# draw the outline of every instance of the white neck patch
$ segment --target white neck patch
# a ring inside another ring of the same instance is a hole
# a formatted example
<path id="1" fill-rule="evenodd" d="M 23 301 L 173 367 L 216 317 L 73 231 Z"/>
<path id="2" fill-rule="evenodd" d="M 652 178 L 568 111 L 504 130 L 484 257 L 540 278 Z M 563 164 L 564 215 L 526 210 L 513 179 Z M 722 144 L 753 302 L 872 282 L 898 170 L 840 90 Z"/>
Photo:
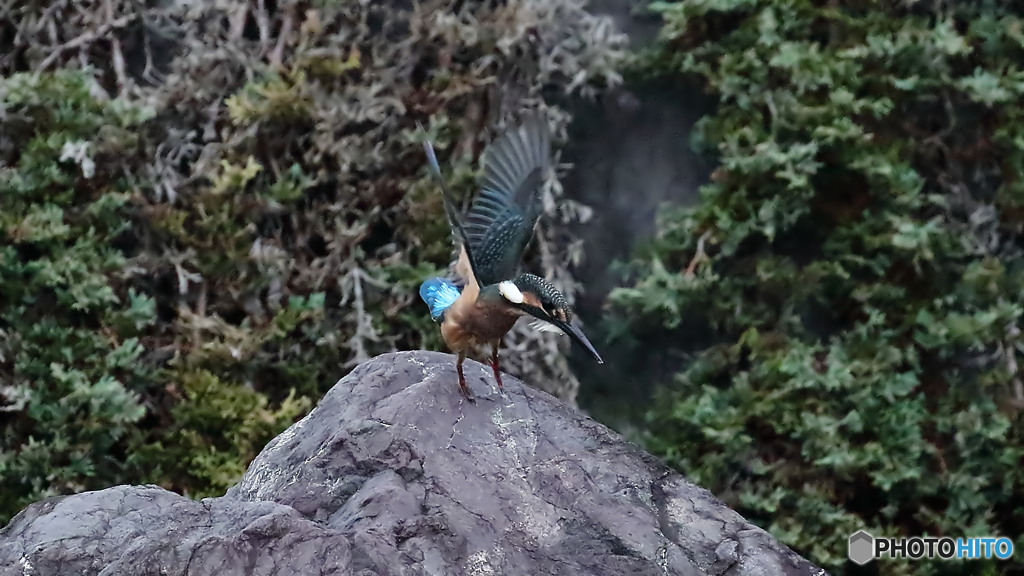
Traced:
<path id="1" fill-rule="evenodd" d="M 498 288 L 501 295 L 510 302 L 516 304 L 521 304 L 524 300 L 524 295 L 512 281 L 504 281 L 499 283 Z"/>

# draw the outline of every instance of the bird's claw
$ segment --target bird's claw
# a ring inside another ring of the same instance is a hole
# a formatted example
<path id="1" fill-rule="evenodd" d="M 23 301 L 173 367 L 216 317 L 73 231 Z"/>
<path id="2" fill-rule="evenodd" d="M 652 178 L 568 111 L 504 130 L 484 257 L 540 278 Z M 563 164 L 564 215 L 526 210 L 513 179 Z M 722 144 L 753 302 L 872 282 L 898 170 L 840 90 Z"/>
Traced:
<path id="1" fill-rule="evenodd" d="M 460 379 L 460 391 L 462 395 L 467 401 L 471 403 L 475 403 L 476 399 L 473 395 L 463 379 Z"/>

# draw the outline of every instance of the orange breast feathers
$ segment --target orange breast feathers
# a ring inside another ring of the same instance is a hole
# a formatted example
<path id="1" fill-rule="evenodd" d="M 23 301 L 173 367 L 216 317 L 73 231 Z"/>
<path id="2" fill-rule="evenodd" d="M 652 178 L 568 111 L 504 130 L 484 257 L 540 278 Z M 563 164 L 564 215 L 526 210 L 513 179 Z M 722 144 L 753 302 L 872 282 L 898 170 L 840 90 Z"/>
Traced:
<path id="1" fill-rule="evenodd" d="M 475 293 L 471 295 L 468 287 L 445 313 L 444 320 L 441 325 L 441 333 L 447 345 L 454 351 L 467 350 L 475 346 L 499 341 L 513 326 L 521 314 L 520 311 L 502 302 L 481 302 Z"/>

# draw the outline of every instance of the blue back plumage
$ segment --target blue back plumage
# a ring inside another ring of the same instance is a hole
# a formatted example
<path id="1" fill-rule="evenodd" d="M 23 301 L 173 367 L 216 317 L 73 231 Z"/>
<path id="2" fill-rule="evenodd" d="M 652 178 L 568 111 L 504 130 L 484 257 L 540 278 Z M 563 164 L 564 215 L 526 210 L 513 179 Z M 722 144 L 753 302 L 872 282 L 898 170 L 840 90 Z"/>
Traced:
<path id="1" fill-rule="evenodd" d="M 422 283 L 419 292 L 421 297 L 428 306 L 432 319 L 438 320 L 443 314 L 456 300 L 460 295 L 459 289 L 450 281 L 440 278 L 433 278 Z"/>

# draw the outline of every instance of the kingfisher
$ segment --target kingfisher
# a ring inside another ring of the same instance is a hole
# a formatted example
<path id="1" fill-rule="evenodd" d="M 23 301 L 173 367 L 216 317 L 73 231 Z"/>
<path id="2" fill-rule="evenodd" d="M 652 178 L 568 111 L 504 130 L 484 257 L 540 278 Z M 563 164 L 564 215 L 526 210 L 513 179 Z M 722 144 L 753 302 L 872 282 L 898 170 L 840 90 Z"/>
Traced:
<path id="1" fill-rule="evenodd" d="M 440 185 L 445 211 L 455 239 L 457 256 L 450 267 L 453 278 L 432 278 L 422 283 L 419 292 L 448 347 L 459 356 L 456 365 L 461 392 L 472 401 L 462 369 L 468 351 L 483 345 L 491 346 L 491 366 L 499 389 L 503 390 L 499 361 L 499 348 L 503 338 L 520 318 L 528 315 L 535 320 L 530 326 L 538 330 L 565 333 L 601 364 L 603 360 L 574 319 L 566 298 L 548 281 L 534 274 L 519 272 L 521 261 L 542 211 L 542 188 L 551 165 L 551 146 L 547 123 L 539 116 L 527 116 L 519 125 L 498 137 L 484 151 L 481 189 L 464 218 L 460 218 L 451 195 L 445 184 L 431 142 L 423 138 L 429 169 Z"/>

